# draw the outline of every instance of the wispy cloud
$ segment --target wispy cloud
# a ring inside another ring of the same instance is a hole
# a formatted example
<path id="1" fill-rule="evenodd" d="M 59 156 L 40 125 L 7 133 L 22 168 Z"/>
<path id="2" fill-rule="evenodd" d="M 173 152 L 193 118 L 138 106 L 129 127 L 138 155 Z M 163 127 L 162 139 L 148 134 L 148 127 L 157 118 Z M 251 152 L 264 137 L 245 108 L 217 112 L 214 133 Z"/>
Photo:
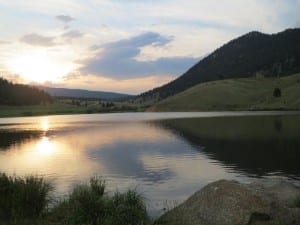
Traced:
<path id="1" fill-rule="evenodd" d="M 122 80 L 108 77 L 104 77 L 92 75 L 84 75 L 76 74 L 75 76 L 71 75 L 67 77 L 66 82 L 64 82 L 59 85 L 60 87 L 77 88 L 96 90 L 112 91 L 133 94 L 138 94 L 145 91 L 161 85 L 162 84 L 169 82 L 174 79 L 174 76 L 151 76 L 139 78 L 134 78 Z M 58 86 L 58 84 L 56 83 L 51 86 Z"/>
<path id="2" fill-rule="evenodd" d="M 41 35 L 34 33 L 30 34 L 27 34 L 20 38 L 20 41 L 27 44 L 37 46 L 41 46 L 48 47 L 56 45 L 54 37 L 49 37 Z"/>
<path id="3" fill-rule="evenodd" d="M 199 59 L 190 57 L 180 57 L 176 56 L 172 57 L 165 57 L 159 58 L 153 61 L 142 61 L 137 59 L 141 51 L 140 48 L 147 46 L 163 46 L 172 41 L 172 38 L 163 36 L 157 33 L 149 32 L 131 38 L 110 43 L 102 46 L 100 51 L 93 57 L 83 62 L 84 64 L 83 68 L 81 68 L 81 72 L 95 75 L 112 77 L 120 79 L 124 79 L 149 76 L 154 75 L 178 75 L 186 70 L 195 63 Z M 92 48 L 96 49 L 97 45 Z"/>
<path id="4" fill-rule="evenodd" d="M 0 45 L 5 45 L 10 43 L 11 42 L 5 41 L 0 40 Z"/>
<path id="5" fill-rule="evenodd" d="M 68 15 L 57 15 L 55 18 L 60 21 L 64 23 L 69 23 L 75 20 L 76 19 Z"/>
<path id="6" fill-rule="evenodd" d="M 69 31 L 63 34 L 62 37 L 69 39 L 80 38 L 84 35 L 83 33 L 77 30 L 72 30 L 70 31 Z"/>

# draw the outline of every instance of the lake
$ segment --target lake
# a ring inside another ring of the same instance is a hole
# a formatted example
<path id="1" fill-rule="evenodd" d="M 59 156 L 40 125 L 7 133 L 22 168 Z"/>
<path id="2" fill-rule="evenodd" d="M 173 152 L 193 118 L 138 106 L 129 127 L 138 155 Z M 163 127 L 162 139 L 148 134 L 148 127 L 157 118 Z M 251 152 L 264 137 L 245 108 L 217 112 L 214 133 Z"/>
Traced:
<path id="1" fill-rule="evenodd" d="M 180 203 L 196 191 L 208 183 L 220 179 L 232 179 L 244 182 L 248 182 L 258 179 L 280 178 L 289 180 L 300 186 L 300 112 L 208 112 L 198 113 L 132 113 L 110 114 L 74 115 L 11 118 L 0 118 L 0 171 L 13 175 L 21 176 L 26 175 L 41 175 L 53 182 L 57 196 L 65 196 L 75 184 L 87 182 L 92 175 L 101 175 L 106 181 L 109 192 L 120 191 L 130 188 L 135 188 L 145 196 L 150 213 L 155 216 L 161 214 L 164 208 L 168 208 Z"/>

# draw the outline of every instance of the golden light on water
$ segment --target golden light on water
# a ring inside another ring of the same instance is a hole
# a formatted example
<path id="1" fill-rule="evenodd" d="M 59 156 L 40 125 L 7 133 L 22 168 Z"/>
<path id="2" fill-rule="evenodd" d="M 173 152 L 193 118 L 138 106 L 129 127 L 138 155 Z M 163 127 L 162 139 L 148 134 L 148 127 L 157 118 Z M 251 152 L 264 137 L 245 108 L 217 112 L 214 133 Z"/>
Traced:
<path id="1" fill-rule="evenodd" d="M 44 137 L 36 144 L 36 148 L 39 153 L 43 155 L 48 156 L 54 153 L 55 149 L 55 145 L 50 141 L 48 137 Z"/>
<path id="2" fill-rule="evenodd" d="M 37 151 L 43 155 L 48 156 L 46 155 L 50 155 L 54 152 L 55 148 L 55 145 L 50 141 L 49 137 L 45 136 L 38 142 L 37 141 L 36 147 Z M 46 132 L 49 130 L 50 124 L 49 126 L 49 121 L 48 117 L 43 117 L 40 121 L 40 129 L 41 127 L 42 131 Z"/>
<path id="3" fill-rule="evenodd" d="M 40 124 L 41 129 L 46 132 L 47 131 L 49 130 L 49 119 L 46 117 L 45 117 L 41 119 Z"/>
<path id="4" fill-rule="evenodd" d="M 48 117 L 40 117 L 34 127 L 44 132 L 44 136 L 27 140 L 18 145 L 11 145 L 4 154 L 0 155 L 0 170 L 13 173 L 16 172 L 20 175 L 36 174 L 37 170 L 39 174 L 48 174 L 50 177 L 55 176 L 62 178 L 67 178 L 60 181 L 61 189 L 65 188 L 67 180 L 73 176 L 81 180 L 91 176 L 96 171 L 100 174 L 108 174 L 111 168 L 110 164 L 106 162 L 101 153 L 107 146 L 113 146 L 117 143 L 121 143 L 131 141 L 137 141 L 139 142 L 153 140 L 160 141 L 169 139 L 174 135 L 167 132 L 158 132 L 157 128 L 145 126 L 142 124 L 130 124 L 126 123 L 115 126 L 98 126 L 89 125 L 92 126 L 83 130 L 81 125 L 78 126 L 73 124 L 73 132 L 64 132 L 63 128 L 59 134 L 55 133 L 57 124 L 52 122 L 56 120 L 50 116 Z M 55 128 L 51 134 L 46 132 Z M 136 151 L 134 148 L 128 151 Z M 145 159 L 145 165 L 149 165 Z M 89 153 L 98 153 L 95 155 Z M 64 191 L 67 192 L 66 188 Z"/>

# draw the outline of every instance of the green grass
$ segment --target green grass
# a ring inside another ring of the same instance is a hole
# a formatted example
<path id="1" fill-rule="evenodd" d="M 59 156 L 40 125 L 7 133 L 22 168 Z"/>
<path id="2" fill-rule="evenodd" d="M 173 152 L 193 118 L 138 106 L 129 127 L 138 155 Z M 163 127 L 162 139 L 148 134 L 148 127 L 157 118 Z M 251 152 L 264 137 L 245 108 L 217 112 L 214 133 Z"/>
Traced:
<path id="1" fill-rule="evenodd" d="M 134 190 L 129 190 L 123 193 L 117 192 L 111 196 L 105 192 L 105 183 L 100 177 L 94 177 L 90 179 L 90 183 L 75 186 L 67 198 L 55 203 L 51 192 L 52 186 L 42 178 L 31 176 L 23 178 L 1 174 L 0 177 L 0 225 L 60 225 L 64 224 L 73 225 L 78 225 L 82 224 L 91 225 L 144 225 L 149 224 L 149 217 L 147 213 L 144 198 Z"/>
<path id="2" fill-rule="evenodd" d="M 83 113 L 87 110 L 83 107 L 78 107 L 58 102 L 55 103 L 47 105 L 43 105 L 23 106 L 0 106 L 0 117 L 7 117 L 26 116 L 44 115 L 59 114 L 64 114 Z"/>
<path id="3" fill-rule="evenodd" d="M 103 107 L 102 104 L 99 104 L 99 101 L 88 100 L 86 101 L 82 101 L 80 105 L 71 104 L 71 99 L 58 99 L 53 102 L 55 103 L 45 105 L 15 106 L 8 106 L 0 105 L 0 117 L 13 117 L 28 116 L 51 115 L 75 114 L 83 114 L 100 113 L 117 112 L 121 112 L 138 111 L 143 110 L 136 104 L 132 104 L 128 102 L 118 102 L 114 103 L 114 106 L 108 107 Z M 84 104 L 87 103 L 87 105 Z"/>
<path id="4" fill-rule="evenodd" d="M 299 74 L 278 78 L 252 78 L 234 79 L 222 80 L 204 83 L 195 86 L 187 90 L 162 101 L 149 108 L 150 111 L 214 111 L 237 110 L 295 110 L 300 109 L 300 74 Z M 280 88 L 282 93 L 282 97 L 274 97 L 273 94 L 275 88 Z"/>

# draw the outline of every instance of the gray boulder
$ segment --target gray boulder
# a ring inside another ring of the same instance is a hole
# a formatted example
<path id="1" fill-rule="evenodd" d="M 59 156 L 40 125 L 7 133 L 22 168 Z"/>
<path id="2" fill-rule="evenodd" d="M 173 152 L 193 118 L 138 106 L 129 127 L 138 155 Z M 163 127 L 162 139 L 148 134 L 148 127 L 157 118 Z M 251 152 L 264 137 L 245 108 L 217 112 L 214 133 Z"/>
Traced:
<path id="1" fill-rule="evenodd" d="M 243 184 L 233 181 L 221 180 L 208 185 L 193 195 L 182 204 L 166 213 L 157 220 L 155 224 L 160 225 L 261 225 L 267 224 L 282 225 L 300 225 L 300 210 L 296 207 L 295 200 L 300 197 L 300 189 L 292 184 L 281 180 L 258 181 L 250 184 Z"/>

